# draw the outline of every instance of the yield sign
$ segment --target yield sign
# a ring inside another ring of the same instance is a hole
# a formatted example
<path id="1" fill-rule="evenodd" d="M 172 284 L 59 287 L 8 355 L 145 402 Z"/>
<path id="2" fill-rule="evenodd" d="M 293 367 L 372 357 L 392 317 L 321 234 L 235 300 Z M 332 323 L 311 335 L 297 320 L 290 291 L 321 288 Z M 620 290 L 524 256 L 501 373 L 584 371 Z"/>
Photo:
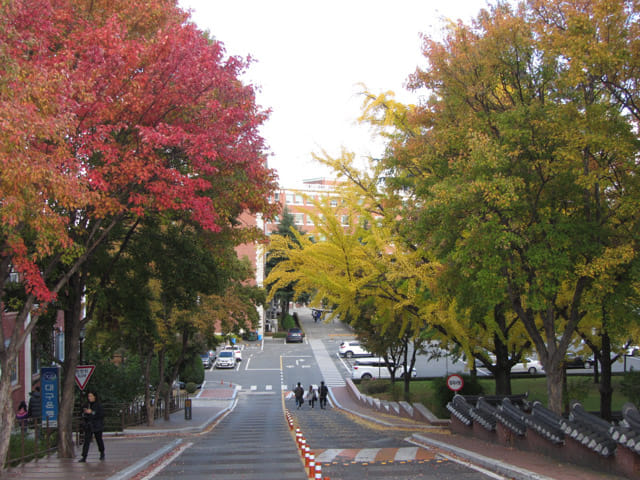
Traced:
<path id="1" fill-rule="evenodd" d="M 87 384 L 92 374 L 95 369 L 95 365 L 80 365 L 76 367 L 75 378 L 76 383 L 81 390 L 83 390 Z"/>

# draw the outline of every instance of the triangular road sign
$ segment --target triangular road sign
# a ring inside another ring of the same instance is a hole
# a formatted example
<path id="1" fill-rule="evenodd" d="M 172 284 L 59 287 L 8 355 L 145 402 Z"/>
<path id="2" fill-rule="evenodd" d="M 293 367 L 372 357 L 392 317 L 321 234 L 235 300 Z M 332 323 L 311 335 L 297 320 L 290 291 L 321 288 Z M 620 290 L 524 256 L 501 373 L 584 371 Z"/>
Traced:
<path id="1" fill-rule="evenodd" d="M 81 390 L 83 390 L 87 384 L 92 374 L 95 369 L 95 365 L 80 365 L 76 367 L 75 378 L 76 383 Z"/>

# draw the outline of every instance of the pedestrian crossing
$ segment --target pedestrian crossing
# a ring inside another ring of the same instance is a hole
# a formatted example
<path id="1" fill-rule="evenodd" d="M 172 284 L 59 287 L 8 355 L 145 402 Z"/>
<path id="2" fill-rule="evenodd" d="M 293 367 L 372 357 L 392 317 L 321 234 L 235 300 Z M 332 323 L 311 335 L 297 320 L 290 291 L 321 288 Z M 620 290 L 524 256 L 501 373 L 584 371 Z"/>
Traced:
<path id="1" fill-rule="evenodd" d="M 398 447 L 396 448 L 372 448 L 350 449 L 336 449 L 314 450 L 316 461 L 325 464 L 350 462 L 351 463 L 376 463 L 425 461 L 429 461 L 436 458 L 436 453 L 419 447 Z"/>
<path id="2" fill-rule="evenodd" d="M 277 392 L 277 385 L 274 389 L 274 385 L 270 384 L 260 385 L 253 385 L 245 386 L 237 384 L 232 387 L 235 388 L 238 393 L 272 393 L 272 394 Z M 295 388 L 295 385 L 290 386 L 283 383 L 280 387 L 280 391 L 285 393 L 285 398 L 289 399 L 294 397 L 293 389 Z M 317 390 L 320 386 L 313 384 L 312 386 Z M 308 391 L 305 390 L 304 397 L 306 398 Z"/>
<path id="3" fill-rule="evenodd" d="M 309 342 L 326 385 L 330 387 L 341 387 L 346 385 L 343 376 L 338 369 L 333 359 L 327 350 L 322 340 L 318 339 L 309 339 Z"/>

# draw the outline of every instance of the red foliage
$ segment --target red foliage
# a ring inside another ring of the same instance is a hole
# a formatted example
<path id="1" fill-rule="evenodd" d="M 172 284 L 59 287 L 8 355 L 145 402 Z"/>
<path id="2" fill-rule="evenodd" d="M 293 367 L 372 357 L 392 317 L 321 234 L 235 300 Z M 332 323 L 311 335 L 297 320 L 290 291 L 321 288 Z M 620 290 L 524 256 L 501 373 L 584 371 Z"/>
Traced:
<path id="1" fill-rule="evenodd" d="M 139 2 L 59 0 L 17 0 L 9 3 L 0 14 L 0 43 L 5 45 L 0 73 L 0 128 L 3 132 L 0 148 L 0 193 L 1 251 L 26 276 L 32 290 L 43 300 L 49 295 L 34 263 L 55 251 L 68 248 L 72 241 L 69 219 L 72 215 L 77 229 L 81 218 L 101 219 L 117 214 L 141 216 L 169 210 L 182 211 L 207 230 L 217 230 L 241 210 L 271 212 L 267 197 L 275 187 L 275 174 L 265 167 L 265 145 L 257 130 L 267 115 L 256 107 L 253 88 L 239 82 L 247 62 L 237 57 L 226 58 L 222 44 L 208 40 L 171 1 L 161 0 Z"/>

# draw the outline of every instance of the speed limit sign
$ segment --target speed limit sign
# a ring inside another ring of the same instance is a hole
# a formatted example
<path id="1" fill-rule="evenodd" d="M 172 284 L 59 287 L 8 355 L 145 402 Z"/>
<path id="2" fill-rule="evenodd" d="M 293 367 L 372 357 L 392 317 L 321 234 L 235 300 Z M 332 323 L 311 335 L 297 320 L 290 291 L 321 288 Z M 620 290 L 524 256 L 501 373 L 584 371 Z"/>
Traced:
<path id="1" fill-rule="evenodd" d="M 455 392 L 456 392 L 462 389 L 464 384 L 463 378 L 460 375 L 454 374 L 447 377 L 447 387 L 451 390 Z"/>

